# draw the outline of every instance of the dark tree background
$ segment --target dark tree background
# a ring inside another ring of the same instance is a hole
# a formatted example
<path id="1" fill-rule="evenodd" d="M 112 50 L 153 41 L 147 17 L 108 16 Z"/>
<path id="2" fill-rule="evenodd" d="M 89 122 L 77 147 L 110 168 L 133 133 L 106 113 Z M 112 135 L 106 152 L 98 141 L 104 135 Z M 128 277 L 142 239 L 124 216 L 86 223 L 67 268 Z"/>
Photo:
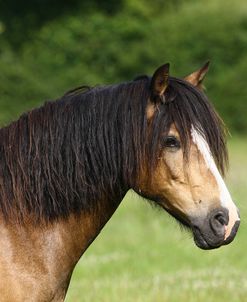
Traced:
<path id="1" fill-rule="evenodd" d="M 207 60 L 211 59 L 211 69 L 206 81 L 207 92 L 232 132 L 247 133 L 247 84 L 247 2 L 243 0 L 234 1 L 214 0 L 203 1 L 181 0 L 174 1 L 152 0 L 124 0 L 120 1 L 108 0 L 69 0 L 30 0 L 22 1 L 12 0 L 6 1 L 0 0 L 0 123 L 4 124 L 18 116 L 22 112 L 40 104 L 47 99 L 52 99 L 60 96 L 68 89 L 81 84 L 105 84 L 127 80 L 144 73 L 151 74 L 157 66 L 170 61 L 172 75 L 183 76 L 197 68 Z"/>

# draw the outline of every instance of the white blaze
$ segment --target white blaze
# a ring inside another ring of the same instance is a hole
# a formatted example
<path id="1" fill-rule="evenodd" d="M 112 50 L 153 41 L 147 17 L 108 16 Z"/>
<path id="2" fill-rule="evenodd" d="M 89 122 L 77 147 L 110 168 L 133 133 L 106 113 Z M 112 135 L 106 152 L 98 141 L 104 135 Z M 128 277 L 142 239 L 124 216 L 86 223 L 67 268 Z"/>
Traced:
<path id="1" fill-rule="evenodd" d="M 221 205 L 229 210 L 229 222 L 227 227 L 226 228 L 225 239 L 230 235 L 232 228 L 234 225 L 236 221 L 240 220 L 239 217 L 236 206 L 233 202 L 229 192 L 221 175 L 216 165 L 213 157 L 210 151 L 209 147 L 207 143 L 201 134 L 192 127 L 191 132 L 192 139 L 195 145 L 196 145 L 203 156 L 204 159 L 207 166 L 210 170 L 214 176 L 218 185 L 219 190 L 220 194 L 220 199 Z"/>

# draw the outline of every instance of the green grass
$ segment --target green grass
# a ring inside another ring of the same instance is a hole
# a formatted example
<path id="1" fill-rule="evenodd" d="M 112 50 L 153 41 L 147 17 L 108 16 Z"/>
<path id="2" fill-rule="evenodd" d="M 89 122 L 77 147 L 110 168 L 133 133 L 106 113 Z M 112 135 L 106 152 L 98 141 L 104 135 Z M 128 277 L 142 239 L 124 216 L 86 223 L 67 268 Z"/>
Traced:
<path id="1" fill-rule="evenodd" d="M 233 197 L 240 209 L 242 218 L 240 230 L 234 242 L 229 245 L 216 250 L 208 251 L 200 250 L 195 246 L 191 235 L 181 230 L 177 223 L 164 212 L 154 209 L 132 192 L 128 193 L 121 206 L 96 240 L 83 256 L 74 273 L 68 293 L 66 301 L 71 302 L 83 301 L 88 302 L 148 302 L 152 301 L 173 302 L 177 301 L 194 302 L 210 301 L 217 302 L 239 302 L 247 300 L 247 264 L 245 235 L 247 231 L 246 219 L 247 211 L 245 199 L 247 195 L 247 142 L 246 138 L 239 138 L 230 141 L 230 170 L 228 175 L 227 182 Z"/>

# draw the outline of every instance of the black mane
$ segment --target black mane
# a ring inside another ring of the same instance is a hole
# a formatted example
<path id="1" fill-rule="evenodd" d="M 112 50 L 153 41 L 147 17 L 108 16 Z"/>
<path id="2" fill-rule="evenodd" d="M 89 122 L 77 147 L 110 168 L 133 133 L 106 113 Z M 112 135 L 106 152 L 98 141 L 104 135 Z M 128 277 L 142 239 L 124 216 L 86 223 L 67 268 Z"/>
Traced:
<path id="1" fill-rule="evenodd" d="M 152 169 L 160 149 L 160 135 L 169 130 L 170 124 L 174 122 L 180 134 L 186 155 L 189 151 L 191 125 L 201 132 L 207 142 L 219 168 L 223 173 L 227 157 L 223 124 L 208 101 L 205 95 L 186 82 L 175 78 L 169 78 L 169 88 L 166 94 L 166 104 L 159 105 L 152 122 L 153 128 L 151 138 L 147 136 L 147 128 L 146 109 L 150 95 L 150 78 L 142 77 L 132 82 L 102 87 L 88 88 L 80 87 L 67 93 L 60 99 L 54 102 L 47 102 L 41 107 L 24 114 L 15 122 L 0 130 L 0 211 L 4 218 L 16 217 L 21 220 L 27 214 L 34 215 L 38 220 L 43 219 L 51 221 L 60 217 L 67 217 L 71 212 L 78 213 L 92 209 L 96 206 L 99 199 L 107 197 L 113 202 L 119 200 L 129 188 L 134 186 L 144 159 L 149 161 Z"/>

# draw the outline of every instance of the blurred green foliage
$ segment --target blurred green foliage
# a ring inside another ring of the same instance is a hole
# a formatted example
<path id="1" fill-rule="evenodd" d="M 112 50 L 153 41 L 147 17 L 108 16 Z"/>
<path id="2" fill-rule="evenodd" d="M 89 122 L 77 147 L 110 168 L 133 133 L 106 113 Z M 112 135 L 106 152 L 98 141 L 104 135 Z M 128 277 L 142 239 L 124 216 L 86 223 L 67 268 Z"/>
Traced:
<path id="1" fill-rule="evenodd" d="M 64 91 L 81 84 L 108 84 L 131 79 L 140 74 L 152 74 L 156 67 L 167 62 L 171 62 L 171 74 L 175 76 L 183 76 L 197 69 L 207 60 L 211 59 L 211 68 L 206 81 L 207 92 L 231 131 L 247 133 L 247 107 L 246 103 L 247 89 L 247 0 L 196 0 L 172 0 L 167 1 L 159 0 L 124 0 L 120 1 L 108 0 L 61 1 L 55 0 L 28 0 L 24 2 L 15 0 L 0 1 L 0 123 L 5 123 L 14 118 L 21 112 L 36 106 L 45 100 L 59 97 Z"/>

